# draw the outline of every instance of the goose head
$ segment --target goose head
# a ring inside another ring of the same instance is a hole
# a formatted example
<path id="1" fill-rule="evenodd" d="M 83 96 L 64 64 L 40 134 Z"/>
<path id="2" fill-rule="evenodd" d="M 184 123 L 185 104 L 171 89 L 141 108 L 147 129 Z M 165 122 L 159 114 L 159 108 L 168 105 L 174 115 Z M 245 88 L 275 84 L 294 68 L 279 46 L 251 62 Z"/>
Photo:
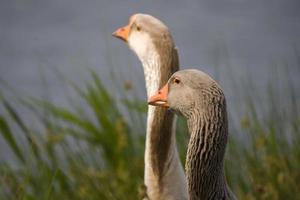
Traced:
<path id="1" fill-rule="evenodd" d="M 182 70 L 174 73 L 168 81 L 167 84 L 148 100 L 148 104 L 156 106 L 160 106 L 168 108 L 185 117 L 188 118 L 196 112 L 199 113 L 206 113 L 209 107 L 218 105 L 219 101 L 223 101 L 223 94 L 220 88 L 216 82 L 208 75 L 198 70 L 192 69 Z"/>
<path id="2" fill-rule="evenodd" d="M 156 18 L 150 15 L 138 13 L 131 16 L 127 25 L 118 29 L 112 35 L 122 40 L 128 44 L 130 48 L 134 51 L 142 62 L 152 54 L 155 52 L 160 52 L 162 44 L 167 43 L 171 43 L 173 46 L 173 41 L 171 35 L 167 26 L 163 22 Z"/>

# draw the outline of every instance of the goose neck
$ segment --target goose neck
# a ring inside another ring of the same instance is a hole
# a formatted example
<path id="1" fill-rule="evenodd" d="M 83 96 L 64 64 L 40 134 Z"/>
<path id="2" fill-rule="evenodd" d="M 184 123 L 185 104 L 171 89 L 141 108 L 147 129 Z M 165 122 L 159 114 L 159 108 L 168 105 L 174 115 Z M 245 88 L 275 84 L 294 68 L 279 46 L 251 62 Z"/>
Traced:
<path id="1" fill-rule="evenodd" d="M 223 167 L 223 163 L 228 134 L 227 127 L 226 110 L 223 109 L 219 110 L 210 111 L 210 112 L 200 110 L 192 114 L 188 119 L 188 126 L 190 134 L 191 134 L 189 142 L 186 163 L 186 170 L 190 196 L 195 197 L 194 199 L 202 198 L 207 199 L 211 199 L 212 195 L 219 198 L 212 198 L 215 199 L 219 199 L 227 194 L 227 186 Z"/>
<path id="2" fill-rule="evenodd" d="M 161 74 L 161 65 L 160 56 L 156 53 L 158 52 L 151 52 L 147 58 L 141 59 L 143 65 L 145 80 L 147 95 L 148 97 L 154 93 L 158 90 L 160 86 Z"/>
<path id="3" fill-rule="evenodd" d="M 187 199 L 187 187 L 185 175 L 180 161 L 176 145 L 175 132 L 176 117 L 171 111 L 158 107 L 149 106 L 148 108 L 146 141 L 145 158 L 145 184 L 147 188 L 147 193 L 150 199 Z M 158 48 L 154 51 L 149 52 L 146 57 L 140 57 L 144 71 L 146 88 L 148 97 L 153 95 L 157 91 L 166 83 L 169 78 L 179 67 L 177 50 L 172 46 L 166 46 L 165 44 L 164 48 Z"/>

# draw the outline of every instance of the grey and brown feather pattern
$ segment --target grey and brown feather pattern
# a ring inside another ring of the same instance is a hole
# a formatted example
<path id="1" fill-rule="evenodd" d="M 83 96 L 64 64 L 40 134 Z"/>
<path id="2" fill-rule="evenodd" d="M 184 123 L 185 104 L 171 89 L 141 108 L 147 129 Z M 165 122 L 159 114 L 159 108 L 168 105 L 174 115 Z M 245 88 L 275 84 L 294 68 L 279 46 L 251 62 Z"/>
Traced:
<path id="1" fill-rule="evenodd" d="M 225 97 L 219 85 L 211 78 L 206 74 L 197 70 L 182 70 L 174 74 L 170 80 L 175 77 L 181 81 L 181 85 L 174 85 L 169 81 L 169 88 L 168 101 L 170 108 L 175 110 L 187 118 L 187 122 L 190 134 L 191 134 L 188 147 L 186 162 L 186 172 L 188 184 L 189 197 L 191 200 L 206 199 L 222 199 L 227 200 L 236 199 L 227 185 L 226 179 L 224 173 L 224 168 L 223 163 L 228 134 L 228 127 L 226 105 Z"/>
<path id="2" fill-rule="evenodd" d="M 157 175 L 160 181 L 158 182 L 161 184 L 162 177 L 165 173 L 168 168 L 170 161 L 167 160 L 170 148 L 170 139 L 173 131 L 172 128 L 175 115 L 168 110 L 159 107 L 155 107 L 154 114 L 155 117 L 152 124 L 151 133 L 151 160 L 151 164 L 155 174 Z M 173 44 L 169 41 L 172 41 L 171 35 L 165 35 L 163 41 L 158 41 L 154 40 L 156 50 L 160 56 L 160 69 L 159 88 L 163 86 L 168 80 L 174 72 L 175 73 L 179 68 L 179 64 L 177 51 Z M 162 34 L 168 34 L 167 32 Z"/>
<path id="3" fill-rule="evenodd" d="M 178 155 L 175 137 L 175 115 L 168 110 L 157 107 L 149 107 L 147 118 L 147 129 L 145 151 L 145 170 L 144 181 L 148 198 L 152 200 L 178 200 L 187 199 L 187 186 L 183 168 Z M 115 34 L 127 42 L 129 46 L 137 55 L 143 65 L 147 94 L 148 97 L 158 90 L 161 86 L 167 82 L 171 75 L 179 69 L 179 62 L 177 50 L 167 26 L 162 22 L 152 16 L 145 14 L 134 14 L 130 19 L 128 25 L 118 30 Z"/>

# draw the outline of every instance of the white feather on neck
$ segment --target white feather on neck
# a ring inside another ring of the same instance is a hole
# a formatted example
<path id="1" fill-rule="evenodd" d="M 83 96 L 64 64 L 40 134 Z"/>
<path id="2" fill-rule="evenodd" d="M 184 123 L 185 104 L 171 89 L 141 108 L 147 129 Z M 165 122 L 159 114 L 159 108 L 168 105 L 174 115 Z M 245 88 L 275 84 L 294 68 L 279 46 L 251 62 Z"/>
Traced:
<path id="1" fill-rule="evenodd" d="M 131 49 L 135 52 L 142 63 L 145 78 L 145 82 L 147 94 L 147 98 L 153 95 L 157 91 L 159 90 L 160 70 L 160 57 L 158 53 L 155 48 L 152 40 L 148 34 L 134 31 L 130 34 L 129 41 L 129 45 Z M 147 134 L 145 159 L 146 169 L 150 169 L 150 165 L 148 161 L 150 160 L 148 151 L 149 151 L 149 143 L 150 139 L 147 137 L 150 137 L 151 131 L 154 115 L 154 110 L 157 109 L 153 106 L 148 106 L 147 127 Z M 149 170 L 145 170 L 145 179 L 147 179 Z"/>
<path id="2" fill-rule="evenodd" d="M 147 92 L 147 97 L 149 97 L 159 90 L 160 70 L 160 57 L 150 37 L 147 33 L 142 33 L 135 31 L 134 31 L 130 34 L 129 41 L 129 45 L 134 52 L 135 52 L 142 63 L 143 64 L 145 79 L 146 88 Z"/>
<path id="3" fill-rule="evenodd" d="M 158 180 L 156 176 L 154 176 L 152 168 L 150 162 L 150 147 L 151 145 L 150 140 L 152 129 L 151 131 L 154 118 L 154 112 L 157 108 L 153 106 L 148 106 L 147 127 L 146 141 L 145 152 L 145 169 L 144 180 L 147 187 L 147 191 L 150 196 L 154 198 L 159 196 L 161 200 L 162 199 L 187 199 L 187 186 L 185 176 L 181 166 L 176 147 L 175 134 L 172 135 L 170 139 L 171 141 L 171 150 L 168 155 L 173 157 L 171 166 L 164 177 L 165 186 L 164 184 L 164 194 L 160 194 L 160 190 L 158 185 Z M 152 40 L 148 34 L 139 32 L 133 31 L 130 35 L 128 42 L 130 47 L 137 55 L 143 65 L 147 95 L 148 98 L 154 94 L 160 89 L 159 87 L 161 75 L 161 62 L 161 58 L 154 45 Z M 174 133 L 175 127 L 175 120 L 174 120 L 172 129 Z"/>

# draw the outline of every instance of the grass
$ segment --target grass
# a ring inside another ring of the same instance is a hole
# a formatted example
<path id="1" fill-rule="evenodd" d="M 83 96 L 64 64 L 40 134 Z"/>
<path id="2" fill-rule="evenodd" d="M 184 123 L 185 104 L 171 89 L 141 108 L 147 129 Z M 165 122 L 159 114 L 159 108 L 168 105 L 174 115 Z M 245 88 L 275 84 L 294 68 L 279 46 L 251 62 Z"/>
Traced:
<path id="1" fill-rule="evenodd" d="M 2 138 L 8 146 L 10 151 L 15 155 L 14 164 L 7 162 L 0 163 L 0 199 L 120 199 L 140 199 L 144 193 L 143 179 L 145 127 L 146 103 L 128 99 L 125 94 L 123 99 L 117 100 L 111 96 L 101 82 L 96 73 L 91 72 L 91 81 L 82 88 L 72 84 L 74 90 L 83 103 L 69 107 L 63 107 L 40 99 L 20 97 L 15 104 L 8 100 L 4 94 L 0 96 L 3 111 L 0 115 L 0 131 Z M 300 131 L 299 98 L 292 82 L 284 82 L 289 89 L 285 93 L 285 101 L 290 102 L 288 106 L 277 100 L 277 87 L 272 85 L 265 89 L 267 106 L 263 110 L 252 97 L 260 95 L 253 90 L 245 95 L 246 108 L 239 125 L 231 128 L 231 135 L 226 156 L 226 173 L 230 185 L 239 199 L 300 199 Z M 184 122 L 181 118 L 177 136 L 182 161 L 185 157 L 187 136 Z M 35 126 L 29 125 L 24 116 L 20 115 L 16 109 L 16 105 L 27 109 L 33 116 Z M 138 118 L 144 124 L 138 127 L 134 123 Z M 120 112 L 120 106 L 127 111 L 126 115 Z M 243 132 L 242 139 L 233 137 Z"/>

